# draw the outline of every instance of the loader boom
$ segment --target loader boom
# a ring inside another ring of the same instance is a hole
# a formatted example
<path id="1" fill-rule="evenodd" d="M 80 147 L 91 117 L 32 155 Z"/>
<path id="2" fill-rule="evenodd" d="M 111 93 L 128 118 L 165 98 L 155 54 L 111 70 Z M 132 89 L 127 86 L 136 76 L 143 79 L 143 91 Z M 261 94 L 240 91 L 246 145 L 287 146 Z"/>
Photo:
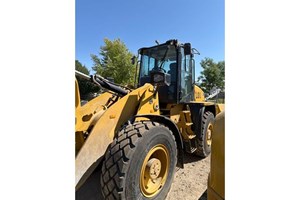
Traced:
<path id="1" fill-rule="evenodd" d="M 76 188 L 79 188 L 81 185 L 95 168 L 98 164 L 99 160 L 104 154 L 107 148 L 114 138 L 115 134 L 121 127 L 126 122 L 132 117 L 136 114 L 147 114 L 149 113 L 159 115 L 159 111 L 155 105 L 159 105 L 158 99 L 158 95 L 151 84 L 145 84 L 145 85 L 131 92 L 119 100 L 106 110 L 104 112 L 95 125 L 92 129 L 87 139 L 81 148 L 76 157 Z"/>

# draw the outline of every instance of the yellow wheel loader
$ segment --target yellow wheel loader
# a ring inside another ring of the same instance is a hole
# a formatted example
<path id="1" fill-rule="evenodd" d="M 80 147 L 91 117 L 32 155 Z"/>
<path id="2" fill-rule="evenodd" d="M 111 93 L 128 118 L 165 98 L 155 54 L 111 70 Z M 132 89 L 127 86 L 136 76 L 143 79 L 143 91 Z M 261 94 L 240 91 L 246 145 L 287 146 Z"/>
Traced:
<path id="1" fill-rule="evenodd" d="M 87 76 L 79 72 L 75 74 L 85 78 L 100 86 L 105 92 L 81 106 L 80 95 L 77 80 L 75 89 L 76 97 L 75 105 L 76 111 L 76 126 L 75 130 L 76 144 L 76 191 L 80 188 L 97 166 L 101 166 L 101 174 L 100 178 L 101 190 L 105 199 L 164 199 L 170 189 L 173 179 L 176 166 L 183 168 L 183 151 L 193 153 L 201 157 L 205 157 L 210 153 L 212 132 L 214 117 L 224 109 L 223 105 L 205 101 L 204 93 L 195 83 L 195 63 L 193 57 L 198 51 L 191 47 L 190 43 L 180 43 L 176 40 L 170 40 L 165 43 L 139 49 L 139 63 L 136 76 L 137 84 L 136 89 L 130 89 L 114 83 L 98 75 Z"/>

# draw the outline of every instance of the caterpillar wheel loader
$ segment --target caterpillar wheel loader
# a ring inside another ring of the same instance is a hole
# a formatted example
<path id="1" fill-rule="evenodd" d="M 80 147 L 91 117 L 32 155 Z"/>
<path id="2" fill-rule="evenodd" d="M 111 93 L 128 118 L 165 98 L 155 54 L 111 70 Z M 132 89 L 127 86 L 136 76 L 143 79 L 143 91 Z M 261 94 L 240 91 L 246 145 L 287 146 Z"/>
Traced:
<path id="1" fill-rule="evenodd" d="M 78 190 L 97 166 L 101 166 L 101 173 L 100 180 L 102 193 L 105 199 L 164 199 L 171 187 L 176 166 L 183 168 L 183 156 L 184 151 L 195 154 L 200 157 L 205 157 L 210 153 L 211 139 L 214 117 L 224 109 L 223 105 L 205 101 L 204 92 L 195 84 L 195 63 L 193 57 L 197 51 L 188 43 L 181 44 L 176 40 L 170 40 L 165 43 L 139 49 L 139 61 L 137 67 L 136 88 L 132 89 L 116 84 L 98 75 L 87 76 L 79 72 L 75 72 L 77 76 L 85 77 L 106 91 L 82 106 L 77 80 L 75 86 L 76 99 L 75 104 L 76 116 L 75 120 L 76 156 L 75 162 L 76 168 L 76 190 Z"/>

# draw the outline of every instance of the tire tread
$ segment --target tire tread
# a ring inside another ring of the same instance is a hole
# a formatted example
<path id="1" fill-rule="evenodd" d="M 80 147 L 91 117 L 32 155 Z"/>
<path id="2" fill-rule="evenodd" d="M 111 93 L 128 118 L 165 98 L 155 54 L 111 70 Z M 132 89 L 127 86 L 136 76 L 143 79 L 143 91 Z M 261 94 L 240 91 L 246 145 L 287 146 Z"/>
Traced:
<path id="1" fill-rule="evenodd" d="M 125 199 L 124 188 L 125 182 L 124 184 L 125 173 L 129 165 L 128 161 L 130 160 L 129 156 L 130 152 L 134 150 L 138 141 L 142 139 L 143 133 L 154 127 L 164 125 L 150 121 L 144 121 L 140 122 L 136 122 L 133 124 L 128 125 L 121 130 L 108 149 L 107 153 L 105 155 L 105 159 L 102 166 L 101 172 L 101 176 L 100 180 L 102 192 L 105 199 Z M 176 146 L 175 138 L 173 134 L 171 134 L 174 141 Z"/>

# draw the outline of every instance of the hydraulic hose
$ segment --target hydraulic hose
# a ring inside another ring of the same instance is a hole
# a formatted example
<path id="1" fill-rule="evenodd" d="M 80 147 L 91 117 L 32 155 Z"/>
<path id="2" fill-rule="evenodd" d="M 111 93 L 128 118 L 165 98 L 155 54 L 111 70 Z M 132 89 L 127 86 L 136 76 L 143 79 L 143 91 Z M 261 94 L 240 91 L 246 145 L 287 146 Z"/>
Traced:
<path id="1" fill-rule="evenodd" d="M 124 89 L 118 86 L 98 75 L 95 75 L 93 78 L 93 80 L 97 83 L 102 87 L 118 94 L 121 96 L 123 96 L 127 95 L 127 93 L 129 92 Z"/>

